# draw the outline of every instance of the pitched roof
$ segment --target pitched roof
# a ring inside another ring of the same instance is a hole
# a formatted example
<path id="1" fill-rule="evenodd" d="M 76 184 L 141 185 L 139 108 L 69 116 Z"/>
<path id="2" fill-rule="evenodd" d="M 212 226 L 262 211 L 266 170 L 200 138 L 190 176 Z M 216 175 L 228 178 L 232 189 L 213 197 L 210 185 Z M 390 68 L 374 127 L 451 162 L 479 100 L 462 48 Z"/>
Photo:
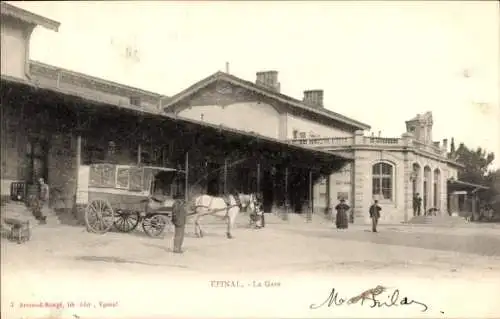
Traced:
<path id="1" fill-rule="evenodd" d="M 53 31 L 58 32 L 60 24 L 59 22 L 53 20 L 36 14 L 12 5 L 2 1 L 1 4 L 1 16 L 10 16 L 18 19 L 24 22 L 45 27 L 46 28 Z"/>
<path id="2" fill-rule="evenodd" d="M 144 95 L 154 98 L 163 99 L 168 99 L 168 97 L 164 95 L 150 91 L 111 81 L 96 77 L 86 74 L 68 69 L 51 65 L 38 61 L 30 60 L 30 70 L 38 73 L 55 76 L 60 72 L 98 84 L 109 87 L 114 88 L 122 89 L 132 93 Z"/>
<path id="3" fill-rule="evenodd" d="M 35 83 L 32 81 L 2 74 L 0 76 L 2 84 L 15 83 L 38 89 L 51 91 L 59 94 L 81 98 L 87 101 L 105 105 L 110 105 L 133 112 L 152 115 L 165 118 L 185 124 L 191 124 L 203 128 L 209 128 L 236 135 L 242 137 L 249 137 L 275 144 L 288 147 L 288 148 L 322 156 L 326 156 L 346 160 L 353 160 L 353 156 L 345 154 L 313 148 L 295 144 L 274 138 L 261 135 L 257 133 L 253 133 L 228 127 L 195 120 L 187 118 L 182 118 L 157 110 L 150 109 L 119 103 L 113 103 L 103 100 L 97 95 L 84 92 L 78 92 L 58 87 L 44 83 Z"/>
<path id="4" fill-rule="evenodd" d="M 370 129 L 370 126 L 366 124 L 347 117 L 338 113 L 322 108 L 313 107 L 306 104 L 299 100 L 264 87 L 257 85 L 253 82 L 247 81 L 230 74 L 219 71 L 197 82 L 191 86 L 177 94 L 171 97 L 171 99 L 161 106 L 166 112 L 173 106 L 185 98 L 195 93 L 201 89 L 217 81 L 223 80 L 242 87 L 257 93 L 265 95 L 271 98 L 296 108 L 307 111 L 331 119 L 335 120 L 362 130 Z"/>

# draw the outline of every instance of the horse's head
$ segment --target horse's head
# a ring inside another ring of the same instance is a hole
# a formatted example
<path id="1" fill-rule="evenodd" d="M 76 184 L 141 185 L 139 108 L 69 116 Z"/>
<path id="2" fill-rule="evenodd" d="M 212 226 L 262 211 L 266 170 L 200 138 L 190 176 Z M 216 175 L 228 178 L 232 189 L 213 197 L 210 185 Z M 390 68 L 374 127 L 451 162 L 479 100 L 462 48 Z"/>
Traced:
<path id="1" fill-rule="evenodd" d="M 258 201 L 257 197 L 255 193 L 243 194 L 245 193 L 238 193 L 238 198 L 241 204 L 242 209 L 246 211 L 246 210 L 250 210 L 253 213 L 258 205 Z"/>

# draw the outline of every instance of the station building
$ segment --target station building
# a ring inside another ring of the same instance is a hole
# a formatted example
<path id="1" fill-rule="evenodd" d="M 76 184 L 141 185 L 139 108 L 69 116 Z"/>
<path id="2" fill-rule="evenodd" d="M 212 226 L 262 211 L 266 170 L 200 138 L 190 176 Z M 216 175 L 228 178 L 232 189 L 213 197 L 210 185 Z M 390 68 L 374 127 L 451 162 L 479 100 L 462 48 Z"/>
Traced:
<path id="1" fill-rule="evenodd" d="M 315 150 L 299 145 L 294 145 L 277 138 L 173 115 L 164 111 L 164 105 L 170 101 L 169 97 L 119 84 L 31 60 L 28 53 L 29 39 L 24 30 L 38 26 L 51 26 L 55 32 L 60 24 L 2 2 L 2 49 L 7 50 L 2 63 L 10 66 L 12 57 L 18 68 L 2 68 L 1 83 L 2 91 L 2 199 L 15 199 L 35 191 L 37 178 L 43 177 L 51 187 L 51 206 L 55 209 L 71 210 L 86 203 L 86 194 L 93 188 L 114 185 L 122 191 L 134 192 L 137 181 L 129 169 L 120 171 L 127 176 L 106 172 L 90 172 L 102 185 L 82 187 L 81 167 L 99 163 L 111 163 L 115 165 L 157 166 L 183 169 L 189 157 L 189 189 L 218 194 L 233 191 L 258 191 L 276 171 L 287 171 L 289 178 L 287 185 L 306 168 L 315 167 L 314 175 L 307 170 L 309 179 L 300 186 L 304 199 L 312 199 L 311 186 L 318 177 L 338 169 L 350 158 L 322 150 Z M 277 196 L 267 196 L 268 207 L 276 207 Z M 276 182 L 273 193 L 284 188 Z M 234 165 L 242 159 L 247 159 L 240 165 Z"/>
<path id="2" fill-rule="evenodd" d="M 369 135 L 369 125 L 330 110 L 324 104 L 324 90 L 305 90 L 302 100 L 281 93 L 277 71 L 258 71 L 255 81 L 247 81 L 226 72 L 216 72 L 171 97 L 135 88 L 49 65 L 29 59 L 29 39 L 33 28 L 40 26 L 57 31 L 59 23 L 2 2 L 1 46 L 2 50 L 2 197 L 12 196 L 12 184 L 32 185 L 37 177 L 45 177 L 56 195 L 52 206 L 72 207 L 77 202 L 78 166 L 110 161 L 122 164 L 145 164 L 161 166 L 182 166 L 189 150 L 193 186 L 200 187 L 200 191 L 215 194 L 231 191 L 258 191 L 263 194 L 267 211 L 282 208 L 292 212 L 312 211 L 317 214 L 324 214 L 343 197 L 353 209 L 354 222 L 368 222 L 368 209 L 374 199 L 378 199 L 383 211 L 381 223 L 407 222 L 413 217 L 412 198 L 418 192 L 423 198 L 423 212 L 434 208 L 438 214 L 447 215 L 455 208 L 450 199 L 450 183 L 456 186 L 458 163 L 448 157 L 448 140 L 434 141 L 432 136 L 433 120 L 431 111 L 406 121 L 406 130 L 399 138 Z"/>

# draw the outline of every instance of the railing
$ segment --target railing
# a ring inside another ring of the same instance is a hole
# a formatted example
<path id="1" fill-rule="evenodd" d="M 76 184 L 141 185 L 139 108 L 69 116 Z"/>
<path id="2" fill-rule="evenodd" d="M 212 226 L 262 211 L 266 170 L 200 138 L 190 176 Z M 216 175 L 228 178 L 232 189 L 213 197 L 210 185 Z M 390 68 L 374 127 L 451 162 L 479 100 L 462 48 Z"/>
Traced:
<path id="1" fill-rule="evenodd" d="M 392 138 L 368 136 L 357 136 L 353 137 L 333 137 L 311 138 L 291 139 L 289 142 L 296 144 L 314 147 L 320 147 L 343 148 L 349 146 L 368 146 L 381 147 L 379 146 L 388 147 L 401 147 L 408 146 L 416 149 L 421 150 L 438 155 L 443 155 L 443 151 L 440 147 L 433 145 L 424 143 L 416 140 L 403 138 Z"/>
<path id="2" fill-rule="evenodd" d="M 434 145 L 424 143 L 420 141 L 414 140 L 412 142 L 414 147 L 418 149 L 424 150 L 428 152 L 441 154 L 442 152 L 442 150 L 438 147 Z"/>
<path id="3" fill-rule="evenodd" d="M 294 144 L 307 145 L 334 145 L 345 146 L 352 145 L 354 141 L 352 137 L 332 137 L 330 138 L 307 138 L 289 140 Z"/>
<path id="4" fill-rule="evenodd" d="M 26 183 L 24 182 L 12 182 L 10 188 L 10 196 L 11 200 L 16 201 L 24 201 L 24 200 L 26 196 Z"/>
<path id="5" fill-rule="evenodd" d="M 378 144 L 397 145 L 402 144 L 402 139 L 397 138 L 393 138 L 375 137 L 363 137 L 365 141 L 365 144 Z"/>

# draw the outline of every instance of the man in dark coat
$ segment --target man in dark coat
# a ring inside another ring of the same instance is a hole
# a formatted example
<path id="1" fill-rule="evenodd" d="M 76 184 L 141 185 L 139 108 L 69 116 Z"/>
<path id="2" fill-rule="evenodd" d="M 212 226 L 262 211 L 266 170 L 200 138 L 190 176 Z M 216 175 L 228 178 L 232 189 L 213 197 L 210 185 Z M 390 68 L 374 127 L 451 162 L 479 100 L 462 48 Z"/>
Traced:
<path id="1" fill-rule="evenodd" d="M 420 216 L 421 212 L 421 209 L 422 199 L 419 194 L 420 193 L 416 193 L 413 198 L 413 212 L 414 216 Z"/>
<path id="2" fill-rule="evenodd" d="M 370 217 L 372 220 L 372 232 L 377 232 L 377 229 L 378 221 L 380 217 L 380 211 L 382 210 L 380 206 L 378 204 L 378 200 L 375 200 L 373 205 L 371 205 L 369 210 L 370 216 Z"/>
<path id="3" fill-rule="evenodd" d="M 176 199 L 173 204 L 172 211 L 172 221 L 175 227 L 174 240 L 174 246 L 173 253 L 182 253 L 182 246 L 185 232 L 185 228 L 187 216 L 187 212 L 188 208 L 186 201 L 182 199 Z"/>

